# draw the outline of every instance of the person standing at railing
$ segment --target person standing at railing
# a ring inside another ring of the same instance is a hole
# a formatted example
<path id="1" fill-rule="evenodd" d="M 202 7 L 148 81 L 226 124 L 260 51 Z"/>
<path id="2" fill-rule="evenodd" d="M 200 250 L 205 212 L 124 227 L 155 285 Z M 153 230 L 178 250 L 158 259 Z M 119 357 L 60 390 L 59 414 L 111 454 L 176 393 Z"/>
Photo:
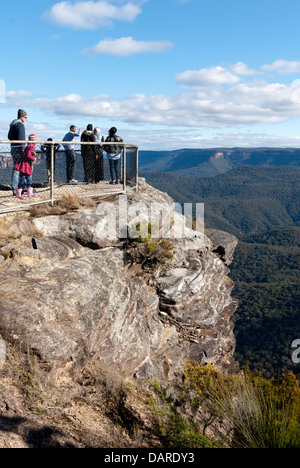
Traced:
<path id="1" fill-rule="evenodd" d="M 18 109 L 17 119 L 15 119 L 11 122 L 8 134 L 8 139 L 11 141 L 22 141 L 26 140 L 25 131 L 25 123 L 28 117 L 27 112 L 22 109 Z M 14 170 L 16 164 L 20 158 L 24 148 L 25 148 L 25 144 L 12 143 L 11 146 L 11 154 L 13 161 L 13 168 L 11 184 L 13 195 L 16 195 L 16 191 L 18 187 L 19 181 L 20 176 L 18 171 Z"/>
<path id="2" fill-rule="evenodd" d="M 95 171 L 96 153 L 96 149 L 95 145 L 81 145 L 81 155 L 83 160 L 84 176 L 84 180 L 86 184 L 93 183 L 95 182 Z M 81 142 L 96 142 L 96 138 L 93 131 L 93 124 L 88 124 L 86 130 L 82 133 L 81 138 Z"/>
<path id="3" fill-rule="evenodd" d="M 46 145 L 41 145 L 41 150 L 46 153 L 46 160 L 47 174 L 48 184 L 50 184 L 51 178 L 51 144 L 44 144 Z M 59 149 L 60 148 L 60 144 L 56 144 L 53 149 L 54 153 L 54 165 L 53 170 L 54 180 L 55 182 L 55 175 L 56 157 L 56 153 Z M 53 139 L 49 137 L 47 141 L 51 142 L 54 140 Z"/>
<path id="4" fill-rule="evenodd" d="M 97 144 L 95 148 L 96 152 L 95 169 L 95 183 L 97 183 L 104 179 L 104 174 L 103 153 L 103 148 L 101 144 L 100 143 L 104 143 L 104 138 L 101 134 L 101 129 L 97 127 L 94 129 L 94 133 L 96 140 L 99 144 L 98 146 Z"/>
<path id="5" fill-rule="evenodd" d="M 30 142 L 24 149 L 20 158 L 15 167 L 15 168 L 20 174 L 19 182 L 18 187 L 16 191 L 16 197 L 22 200 L 26 198 L 22 195 L 22 191 L 27 187 L 27 196 L 31 198 L 32 197 L 37 197 L 37 195 L 33 193 L 32 182 L 32 176 L 33 172 L 32 167 L 37 155 L 35 151 L 35 144 L 38 140 L 37 136 L 32 133 L 29 137 Z"/>
<path id="6" fill-rule="evenodd" d="M 72 184 L 76 184 L 79 182 L 78 181 L 74 179 L 75 168 L 76 162 L 76 157 L 74 147 L 72 144 L 66 143 L 68 144 L 64 145 L 66 157 L 66 171 L 67 183 Z M 70 126 L 70 131 L 65 135 L 62 141 L 67 142 L 71 142 L 73 141 L 75 137 L 80 137 L 81 132 L 81 128 L 77 134 L 76 132 L 76 128 L 75 124 Z"/>
<path id="7" fill-rule="evenodd" d="M 119 169 L 119 163 L 121 156 L 122 146 L 116 145 L 107 145 L 103 147 L 109 161 L 111 178 L 110 184 L 120 184 Z M 109 131 L 109 135 L 104 142 L 124 142 L 117 134 L 117 127 L 112 127 Z"/>

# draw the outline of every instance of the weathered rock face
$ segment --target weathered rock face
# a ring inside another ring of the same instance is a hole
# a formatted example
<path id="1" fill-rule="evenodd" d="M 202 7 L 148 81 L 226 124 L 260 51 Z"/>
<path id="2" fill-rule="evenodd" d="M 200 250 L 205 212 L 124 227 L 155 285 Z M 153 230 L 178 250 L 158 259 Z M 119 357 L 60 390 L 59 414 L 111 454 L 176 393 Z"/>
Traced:
<path id="1" fill-rule="evenodd" d="M 70 361 L 75 365 L 91 358 L 129 376 L 140 378 L 156 377 L 161 380 L 172 377 L 173 372 L 189 359 L 203 363 L 210 362 L 225 370 L 235 367 L 233 357 L 235 342 L 231 317 L 238 306 L 231 296 L 233 284 L 228 275 L 228 268 L 215 250 L 214 244 L 208 237 L 194 231 L 186 230 L 184 238 L 172 239 L 173 249 L 173 259 L 157 266 L 150 271 L 145 271 L 137 264 L 128 261 L 125 243 L 117 235 L 103 236 L 111 221 L 104 212 L 103 205 L 98 209 L 84 210 L 72 215 L 41 218 L 33 220 L 34 227 L 42 233 L 42 237 L 35 237 L 30 248 L 10 247 L 12 259 L 3 261 L 0 266 L 0 334 L 34 352 L 50 367 L 59 367 Z M 146 211 L 154 204 L 163 204 L 173 218 L 171 224 L 176 232 L 181 227 L 182 216 L 172 212 L 173 202 L 168 196 L 154 189 L 141 180 L 140 191 L 127 197 L 128 211 L 127 224 L 131 226 L 141 219 L 148 219 Z M 222 254 L 228 264 L 237 240 L 228 235 L 222 246 Z M 107 208 L 111 212 L 120 205 L 117 198 Z M 139 209 L 132 209 L 139 202 Z M 117 234 L 120 227 L 117 221 Z M 227 246 L 230 250 L 226 256 Z"/>

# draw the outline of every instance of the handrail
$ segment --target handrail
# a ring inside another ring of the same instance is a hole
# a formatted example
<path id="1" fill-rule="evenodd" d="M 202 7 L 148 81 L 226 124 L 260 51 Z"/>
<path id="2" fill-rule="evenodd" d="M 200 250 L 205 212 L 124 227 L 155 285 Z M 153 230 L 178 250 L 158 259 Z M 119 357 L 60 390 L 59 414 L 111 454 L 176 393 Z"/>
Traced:
<path id="1" fill-rule="evenodd" d="M 38 163 L 34 173 L 39 176 L 33 180 L 37 193 L 43 194 L 40 199 L 27 199 L 20 204 L 12 203 L 11 199 L 12 195 L 7 196 L 10 184 L 9 180 L 11 167 L 7 165 L 3 166 L 3 180 L 2 177 L 2 170 L 0 170 L 0 184 L 7 187 L 1 192 L 0 207 L 0 214 L 15 210 L 24 209 L 30 206 L 49 202 L 53 205 L 54 203 L 62 193 L 73 193 L 82 197 L 100 197 L 104 195 L 114 195 L 129 192 L 133 190 L 138 190 L 138 169 L 139 147 L 133 143 L 113 141 L 109 142 L 103 141 L 80 141 L 80 138 L 76 137 L 72 141 L 54 140 L 39 140 L 35 141 L 27 140 L 0 140 L 0 161 L 11 161 L 13 158 L 12 147 L 19 148 L 20 152 L 27 144 L 34 144 L 36 148 L 35 150 L 38 154 Z M 80 177 L 77 177 L 75 172 L 75 179 L 79 179 L 78 184 L 71 185 L 64 181 L 65 177 L 66 163 L 63 159 L 64 153 L 67 153 L 67 146 L 73 149 L 77 157 L 83 147 L 87 146 L 100 149 L 104 156 L 104 164 L 100 170 L 105 170 L 105 174 L 99 181 L 94 184 L 85 183 L 82 175 L 86 175 L 83 161 L 83 168 L 81 157 L 79 161 L 79 170 Z M 110 159 L 110 154 L 105 151 L 105 146 L 115 146 L 119 147 L 121 165 L 118 178 L 116 181 L 117 188 L 112 185 L 111 191 L 108 185 L 113 167 L 105 161 Z M 46 147 L 49 151 L 50 161 L 49 167 L 45 167 L 49 162 L 49 158 L 44 160 L 42 155 L 46 154 Z M 57 170 L 55 174 L 55 166 L 59 168 L 59 180 L 55 177 Z M 58 166 L 55 157 L 55 153 L 61 155 Z M 54 153 L 55 149 L 58 145 L 62 146 Z"/>
<path id="2" fill-rule="evenodd" d="M 56 140 L 50 141 L 43 140 L 33 141 L 35 142 L 28 140 L 0 140 L 0 144 L 26 144 L 30 143 L 38 145 L 43 144 L 53 145 L 57 144 L 66 145 L 94 145 L 98 146 L 109 145 L 125 146 L 129 146 L 133 147 L 137 149 L 140 148 L 136 145 L 131 143 L 125 142 L 107 142 L 103 141 L 99 142 L 84 142 L 79 140 L 65 141 Z"/>

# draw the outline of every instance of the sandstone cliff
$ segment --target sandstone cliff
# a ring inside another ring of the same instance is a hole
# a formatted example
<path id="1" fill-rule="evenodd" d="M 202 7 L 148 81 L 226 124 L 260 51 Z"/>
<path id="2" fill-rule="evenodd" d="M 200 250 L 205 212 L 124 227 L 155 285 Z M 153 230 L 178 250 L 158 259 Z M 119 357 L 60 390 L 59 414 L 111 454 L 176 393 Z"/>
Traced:
<path id="1" fill-rule="evenodd" d="M 34 353 L 48 369 L 57 369 L 69 365 L 74 367 L 88 361 L 98 362 L 127 376 L 139 379 L 157 378 L 162 381 L 170 378 L 186 360 L 195 360 L 203 364 L 209 362 L 224 370 L 233 369 L 236 365 L 234 359 L 235 341 L 231 317 L 238 306 L 231 296 L 233 284 L 228 275 L 228 269 L 237 241 L 232 235 L 208 230 L 208 237 L 186 228 L 185 238 L 170 239 L 169 249 L 173 253 L 162 260 L 150 256 L 140 263 L 142 244 L 128 241 L 115 234 L 119 232 L 118 221 L 115 230 L 102 202 L 99 208 L 80 209 L 77 213 L 18 221 L 20 238 L 7 243 L 0 251 L 0 335 Z M 144 210 L 161 204 L 172 212 L 174 200 L 148 185 L 141 179 L 139 192 L 130 194 L 126 199 L 129 206 L 127 224 L 131 226 L 148 219 Z M 109 200 L 108 210 L 117 212 L 119 202 L 118 198 Z M 173 213 L 172 223 L 177 226 L 182 215 Z M 139 204 L 139 210 L 130 208 Z M 31 234 L 29 224 L 35 233 Z"/>

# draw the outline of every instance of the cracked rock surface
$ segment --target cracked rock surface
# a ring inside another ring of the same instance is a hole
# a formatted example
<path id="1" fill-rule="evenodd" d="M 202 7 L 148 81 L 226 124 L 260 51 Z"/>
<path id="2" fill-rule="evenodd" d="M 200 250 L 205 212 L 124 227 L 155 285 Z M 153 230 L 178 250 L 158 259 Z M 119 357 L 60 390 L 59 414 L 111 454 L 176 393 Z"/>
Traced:
<path id="1" fill-rule="evenodd" d="M 234 369 L 236 365 L 234 360 L 235 340 L 231 318 L 238 305 L 231 295 L 233 284 L 228 275 L 228 269 L 237 241 L 233 236 L 211 232 L 212 239 L 188 229 L 184 238 L 171 239 L 173 258 L 152 270 L 150 274 L 132 262 L 126 261 L 126 247 L 123 239 L 118 235 L 109 237 L 101 234 L 108 229 L 107 217 L 102 209 L 97 208 L 80 210 L 74 214 L 33 219 L 31 223 L 40 235 L 31 237 L 24 235 L 25 242 L 12 243 L 1 250 L 0 275 L 0 335 L 37 355 L 41 361 L 51 368 L 60 368 L 70 361 L 75 365 L 83 361 L 95 360 L 117 370 L 125 375 L 141 379 L 155 377 L 162 381 L 171 378 L 176 369 L 189 360 L 195 360 L 203 364 L 209 362 L 224 370 Z M 129 227 L 143 216 L 147 219 L 146 212 L 154 202 L 172 213 L 173 199 L 148 185 L 141 179 L 139 192 L 127 196 L 128 207 L 133 209 L 127 221 Z M 173 212 L 172 224 L 179 230 L 182 216 Z M 120 201 L 117 197 L 111 203 L 111 210 L 118 209 Z M 139 210 L 134 209 L 139 202 Z M 118 224 L 115 232 L 120 231 Z"/>

